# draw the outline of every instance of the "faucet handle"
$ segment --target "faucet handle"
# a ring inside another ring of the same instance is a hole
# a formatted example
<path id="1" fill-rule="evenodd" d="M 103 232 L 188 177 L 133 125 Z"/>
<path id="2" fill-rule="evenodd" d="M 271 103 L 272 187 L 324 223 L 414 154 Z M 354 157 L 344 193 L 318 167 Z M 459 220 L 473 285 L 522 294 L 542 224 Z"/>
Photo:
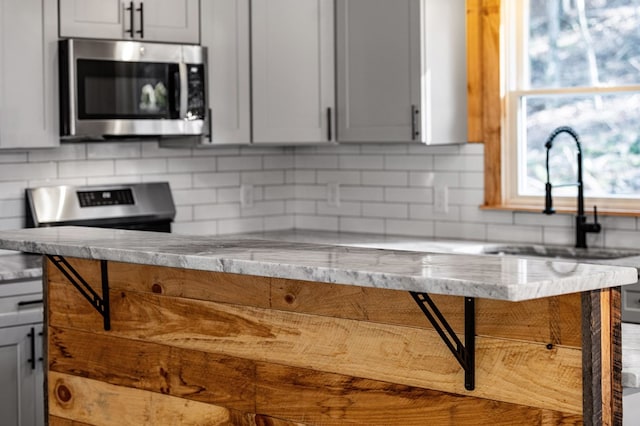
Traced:
<path id="1" fill-rule="evenodd" d="M 598 224 L 598 220 L 597 207 L 596 205 L 593 206 L 594 214 L 594 224 Z"/>

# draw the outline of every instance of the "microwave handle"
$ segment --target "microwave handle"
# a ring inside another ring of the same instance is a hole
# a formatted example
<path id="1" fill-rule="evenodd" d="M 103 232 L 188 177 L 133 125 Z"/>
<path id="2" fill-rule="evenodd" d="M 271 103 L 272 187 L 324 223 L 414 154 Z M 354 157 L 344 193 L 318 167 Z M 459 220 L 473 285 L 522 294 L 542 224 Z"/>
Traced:
<path id="1" fill-rule="evenodd" d="M 179 75 L 179 92 L 178 96 L 179 106 L 178 114 L 180 119 L 185 119 L 187 115 L 188 101 L 188 86 L 187 65 L 184 63 L 178 63 Z"/>

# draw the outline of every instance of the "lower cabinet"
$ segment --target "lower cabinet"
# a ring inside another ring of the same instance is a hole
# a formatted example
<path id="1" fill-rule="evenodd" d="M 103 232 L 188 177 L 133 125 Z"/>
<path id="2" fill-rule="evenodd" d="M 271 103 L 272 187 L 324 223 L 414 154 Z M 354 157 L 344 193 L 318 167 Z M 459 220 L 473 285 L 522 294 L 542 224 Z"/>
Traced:
<path id="1" fill-rule="evenodd" d="M 0 412 L 2 416 L 0 424 L 21 426 L 44 425 L 44 377 L 42 361 L 43 341 L 42 333 L 44 328 L 41 323 L 0 328 L 0 384 Z"/>

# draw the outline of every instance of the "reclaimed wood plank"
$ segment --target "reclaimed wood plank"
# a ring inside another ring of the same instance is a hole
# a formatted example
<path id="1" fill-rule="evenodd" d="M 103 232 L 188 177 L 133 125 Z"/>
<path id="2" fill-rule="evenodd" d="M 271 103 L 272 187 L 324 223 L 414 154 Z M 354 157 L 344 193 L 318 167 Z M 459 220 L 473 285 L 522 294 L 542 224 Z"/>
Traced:
<path id="1" fill-rule="evenodd" d="M 462 370 L 435 332 L 425 329 L 271 310 L 118 290 L 111 292 L 112 331 L 103 332 L 101 318 L 73 287 L 67 284 L 50 282 L 51 322 L 52 326 L 81 329 L 99 334 L 108 334 L 207 352 L 355 376 L 460 394 L 470 394 L 464 389 Z M 581 350 L 557 346 L 549 350 L 542 344 L 523 341 L 479 337 L 477 343 L 477 374 L 475 396 L 577 414 L 581 412 Z"/>
<path id="2" fill-rule="evenodd" d="M 215 354 L 172 347 L 160 344 L 121 338 L 107 333 L 98 337 L 94 333 L 76 330 L 51 327 L 49 331 L 49 370 L 93 379 L 117 385 L 130 387 L 217 405 L 245 412 L 255 412 L 255 363 L 238 357 L 220 356 Z"/>
<path id="3" fill-rule="evenodd" d="M 110 384 L 95 380 L 54 372 L 49 372 L 49 411 L 51 415 L 80 422 L 98 425 L 121 425 L 125 424 L 138 425 L 148 424 L 157 426 L 164 425 L 251 425 L 252 421 L 245 415 L 217 406 L 156 393 Z"/>
<path id="4" fill-rule="evenodd" d="M 319 315 L 427 328 L 431 326 L 413 300 L 408 292 L 292 280 L 217 273 L 144 265 L 135 265 L 116 262 L 109 262 L 110 288 L 153 293 L 185 298 L 237 304 Z M 517 303 L 484 299 L 478 299 L 476 303 L 476 327 L 478 335 L 527 340 L 548 344 L 581 347 L 581 323 L 580 319 L 581 301 L 579 294 L 572 294 Z M 432 295 L 433 299 L 456 332 L 464 333 L 463 297 Z M 71 259 L 72 265 L 92 282 L 99 282 L 99 262 L 79 259 Z M 53 267 L 49 278 L 56 282 L 65 282 L 65 278 Z"/>

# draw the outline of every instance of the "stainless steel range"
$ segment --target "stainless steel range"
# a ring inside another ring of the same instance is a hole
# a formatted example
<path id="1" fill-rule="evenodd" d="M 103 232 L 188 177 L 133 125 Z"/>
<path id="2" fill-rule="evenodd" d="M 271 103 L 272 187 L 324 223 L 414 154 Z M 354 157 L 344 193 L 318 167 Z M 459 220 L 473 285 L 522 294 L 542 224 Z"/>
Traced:
<path id="1" fill-rule="evenodd" d="M 26 227 L 44 227 L 68 225 L 171 232 L 171 224 L 175 216 L 176 212 L 169 184 L 164 181 L 154 183 L 141 183 L 91 186 L 51 186 L 26 189 Z"/>

